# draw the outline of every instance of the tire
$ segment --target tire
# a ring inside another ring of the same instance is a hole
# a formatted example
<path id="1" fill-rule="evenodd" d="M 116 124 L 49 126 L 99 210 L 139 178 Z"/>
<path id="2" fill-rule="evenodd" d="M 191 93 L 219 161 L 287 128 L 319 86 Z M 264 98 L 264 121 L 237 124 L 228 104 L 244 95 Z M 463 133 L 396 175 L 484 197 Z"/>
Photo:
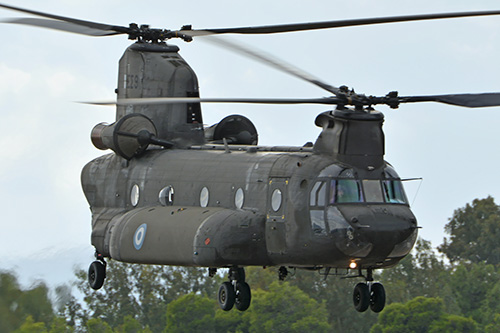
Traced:
<path id="1" fill-rule="evenodd" d="M 88 273 L 88 280 L 89 284 L 92 289 L 96 290 L 100 289 L 103 285 L 106 275 L 105 270 L 106 272 L 106 268 L 104 264 L 100 261 L 95 260 L 97 261 L 92 262 L 89 268 Z"/>
<path id="2" fill-rule="evenodd" d="M 385 289 L 381 283 L 374 283 L 371 285 L 370 292 L 370 307 L 373 312 L 377 313 L 381 312 L 384 308 L 385 306 L 386 298 Z"/>
<path id="3" fill-rule="evenodd" d="M 251 301 L 251 290 L 249 285 L 245 282 L 241 282 L 236 284 L 236 298 L 235 302 L 236 308 L 240 311 L 245 311 L 249 308 Z"/>
<path id="4" fill-rule="evenodd" d="M 228 311 L 232 309 L 235 303 L 236 295 L 233 286 L 230 282 L 225 282 L 221 284 L 221 285 L 218 292 L 218 302 L 221 309 L 225 311 Z"/>
<path id="5" fill-rule="evenodd" d="M 365 283 L 359 283 L 355 286 L 353 294 L 353 301 L 355 308 L 358 312 L 363 312 L 367 310 L 370 305 L 370 294 L 368 285 Z"/>

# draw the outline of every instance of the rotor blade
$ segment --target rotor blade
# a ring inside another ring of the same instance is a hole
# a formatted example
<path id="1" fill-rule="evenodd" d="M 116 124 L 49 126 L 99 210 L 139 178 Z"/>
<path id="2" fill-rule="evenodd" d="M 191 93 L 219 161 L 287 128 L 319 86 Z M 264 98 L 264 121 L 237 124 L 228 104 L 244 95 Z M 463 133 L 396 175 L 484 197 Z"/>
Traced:
<path id="1" fill-rule="evenodd" d="M 52 29 L 62 31 L 86 35 L 91 36 L 107 36 L 120 34 L 122 33 L 111 30 L 104 30 L 92 28 L 63 21 L 45 19 L 31 18 L 19 18 L 15 19 L 11 19 L 1 20 L 0 22 L 5 23 L 9 23 L 27 25 Z"/>
<path id="2" fill-rule="evenodd" d="M 207 98 L 185 97 L 160 97 L 156 98 L 142 98 L 120 99 L 116 101 L 88 102 L 80 102 L 85 104 L 106 106 L 115 105 L 142 105 L 165 104 L 199 103 L 233 103 L 256 104 L 324 104 L 329 105 L 342 104 L 342 100 L 332 97 L 306 99 L 290 98 L 281 98 L 283 99 L 275 98 Z"/>
<path id="3" fill-rule="evenodd" d="M 0 8 L 8 9 L 24 13 L 42 17 L 53 20 L 61 21 L 97 30 L 106 31 L 113 31 L 117 33 L 129 33 L 130 29 L 126 27 L 104 24 L 95 22 L 76 19 L 42 12 L 31 10 L 21 8 L 3 4 L 0 4 Z M 34 24 L 34 21 L 29 23 L 21 22 L 11 22 L 14 23 L 18 23 L 38 26 L 47 27 L 47 22 L 45 25 L 41 24 Z M 67 31 L 81 33 L 73 30 L 69 30 L 61 29 L 61 27 L 50 27 L 50 28 Z"/>
<path id="4" fill-rule="evenodd" d="M 278 33 L 313 30 L 333 28 L 390 23 L 426 20 L 453 18 L 481 16 L 496 15 L 500 15 L 500 11 L 476 11 L 472 12 L 444 13 L 399 16 L 372 18 L 341 20 L 317 22 L 261 26 L 249 27 L 227 28 L 211 29 L 189 30 L 181 30 L 181 32 L 194 37 L 199 36 L 205 36 L 219 34 L 263 34 Z"/>
<path id="5" fill-rule="evenodd" d="M 281 71 L 311 83 L 323 89 L 336 95 L 339 93 L 339 88 L 335 87 L 323 82 L 319 79 L 295 66 L 290 64 L 253 47 L 251 48 L 242 44 L 213 36 L 206 38 L 202 40 L 213 43 L 235 52 L 239 53 L 245 56 L 250 57 Z"/>
<path id="6" fill-rule="evenodd" d="M 122 105 L 146 105 L 196 103 L 227 103 L 250 104 L 278 104 L 276 105 L 305 104 L 340 105 L 349 105 L 345 99 L 333 97 L 313 98 L 215 98 L 179 97 L 159 97 L 157 98 L 142 98 L 120 99 L 116 101 L 86 102 L 80 102 L 84 104 L 105 106 Z M 385 97 L 367 97 L 365 105 L 387 104 L 392 105 L 388 101 L 399 103 L 434 102 L 438 102 L 452 105 L 472 108 L 483 107 L 500 106 L 500 93 L 483 93 L 479 94 L 461 94 L 439 95 L 417 96 L 405 96 L 388 99 Z"/>
<path id="7" fill-rule="evenodd" d="M 401 103 L 426 102 L 436 102 L 465 107 L 474 108 L 483 107 L 500 106 L 500 93 L 479 93 L 477 94 L 458 94 L 440 95 L 418 96 L 399 97 Z"/>

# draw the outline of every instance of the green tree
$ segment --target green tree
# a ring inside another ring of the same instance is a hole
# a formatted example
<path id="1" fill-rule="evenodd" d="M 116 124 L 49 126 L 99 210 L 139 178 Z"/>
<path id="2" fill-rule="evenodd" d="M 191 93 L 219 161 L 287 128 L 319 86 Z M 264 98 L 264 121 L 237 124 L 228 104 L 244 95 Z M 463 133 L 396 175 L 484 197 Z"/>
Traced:
<path id="1" fill-rule="evenodd" d="M 143 329 L 148 328 L 155 332 L 161 332 L 166 326 L 165 314 L 168 304 L 181 296 L 193 292 L 203 295 L 215 295 L 220 279 L 219 275 L 213 278 L 208 277 L 207 270 L 198 268 L 120 263 L 116 261 L 110 260 L 107 266 L 107 276 L 103 288 L 98 291 L 92 290 L 88 285 L 86 271 L 81 270 L 77 272 L 77 287 L 84 295 L 84 306 L 74 302 L 68 302 L 62 312 L 68 317 L 68 321 L 77 325 L 84 325 L 88 318 L 101 318 L 114 329 L 118 329 L 127 316 L 135 318 L 140 324 Z M 65 299 L 75 300 L 70 297 Z"/>
<path id="2" fill-rule="evenodd" d="M 22 292 L 16 278 L 12 273 L 4 272 L 0 272 L 0 332 L 8 332 L 12 331 L 20 326 L 22 322 L 22 318 L 19 313 L 18 309 L 19 305 L 18 301 Z"/>
<path id="3" fill-rule="evenodd" d="M 497 282 L 492 286 L 485 287 L 488 289 L 484 300 L 482 304 L 480 312 L 481 316 L 481 322 L 486 324 L 486 326 L 490 325 L 492 327 L 498 327 L 497 332 L 500 332 L 500 282 L 499 271 L 497 267 Z"/>
<path id="4" fill-rule="evenodd" d="M 471 318 L 467 318 L 456 315 L 445 315 L 439 320 L 433 322 L 430 326 L 429 333 L 447 333 L 464 332 L 473 333 L 478 331 L 478 326 L 476 322 Z"/>
<path id="5" fill-rule="evenodd" d="M 418 333 L 437 332 L 441 329 L 445 332 L 452 332 L 454 328 L 463 328 L 464 330 L 459 332 L 475 332 L 477 325 L 475 321 L 469 318 L 446 314 L 443 300 L 439 298 L 428 298 L 419 296 L 404 304 L 400 303 L 395 303 L 388 305 L 384 311 L 378 316 L 378 321 L 371 329 L 371 333 Z"/>
<path id="6" fill-rule="evenodd" d="M 355 284 L 360 281 L 357 279 L 343 279 L 338 276 L 330 276 L 326 278 L 318 272 L 298 270 L 286 279 L 292 285 L 297 287 L 319 303 L 324 303 L 325 309 L 327 309 L 328 321 L 331 326 L 331 330 L 335 332 L 367 332 L 377 319 L 377 314 L 370 311 L 361 314 L 354 309 L 352 295 Z M 338 273 L 345 273 L 341 271 Z"/>
<path id="7" fill-rule="evenodd" d="M 486 325 L 485 330 L 486 333 L 496 333 L 500 332 L 500 312 L 498 312 L 490 323 Z"/>
<path id="8" fill-rule="evenodd" d="M 220 332 L 233 333 L 237 332 L 240 333 L 244 332 L 248 332 L 249 326 L 249 317 L 248 313 L 253 310 L 251 305 L 250 309 L 245 312 L 241 312 L 236 310 L 228 311 L 224 311 L 218 308 L 215 313 L 215 332 Z M 255 298 L 254 294 L 252 301 L 253 302 Z"/>
<path id="9" fill-rule="evenodd" d="M 90 318 L 86 323 L 87 332 L 90 333 L 112 333 L 113 331 L 108 323 L 106 323 L 103 319 L 99 318 Z"/>
<path id="10" fill-rule="evenodd" d="M 69 333 L 74 332 L 74 329 L 67 325 L 65 318 L 61 317 L 55 317 L 52 322 L 51 327 L 49 331 L 49 333 Z"/>
<path id="11" fill-rule="evenodd" d="M 176 300 L 168 304 L 166 314 L 166 325 L 165 332 L 182 333 L 198 332 L 202 333 L 215 331 L 215 316 L 216 306 L 215 301 L 207 297 L 192 293 L 180 297 Z"/>
<path id="12" fill-rule="evenodd" d="M 28 314 L 28 316 L 24 322 L 21 326 L 21 327 L 14 331 L 14 333 L 47 333 L 45 323 L 41 322 L 35 322 L 32 316 Z"/>
<path id="13" fill-rule="evenodd" d="M 88 313 L 84 310 L 82 306 L 79 302 L 72 294 L 72 290 L 71 286 L 67 285 L 61 285 L 55 288 L 55 294 L 56 297 L 55 302 L 55 307 L 58 312 L 59 317 L 64 318 L 67 325 L 72 328 L 85 326 L 85 323 L 88 319 Z"/>
<path id="14" fill-rule="evenodd" d="M 500 276 L 494 266 L 481 263 L 477 264 L 463 264 L 456 267 L 450 272 L 448 283 L 452 290 L 461 313 L 466 316 L 470 316 L 479 322 L 484 320 L 488 321 L 487 315 L 491 316 L 491 310 L 496 308 L 498 311 L 498 300 L 492 299 L 499 295 L 499 290 L 492 287 L 500 281 Z M 485 302 L 489 302 L 487 306 Z"/>
<path id="15" fill-rule="evenodd" d="M 151 333 L 151 331 L 148 327 L 144 328 L 142 326 L 140 322 L 136 319 L 131 316 L 126 316 L 123 323 L 119 328 L 114 330 L 114 332 L 119 333 Z"/>
<path id="16" fill-rule="evenodd" d="M 19 305 L 23 312 L 27 314 L 31 315 L 36 322 L 42 322 L 49 326 L 52 321 L 54 317 L 54 312 L 52 307 L 52 303 L 49 297 L 49 290 L 44 282 L 40 282 L 30 289 L 23 291 L 19 299 Z"/>
<path id="17" fill-rule="evenodd" d="M 265 332 L 269 331 L 284 332 L 328 332 L 332 329 L 328 322 L 328 317 L 324 303 L 318 303 L 298 288 L 286 282 L 282 283 L 277 281 L 270 284 L 268 290 L 256 289 L 252 297 L 252 305 L 249 310 L 242 312 L 235 310 L 227 312 L 220 310 L 213 298 L 193 293 L 183 296 L 167 305 L 167 324 L 165 332 Z"/>
<path id="18" fill-rule="evenodd" d="M 36 322 L 31 315 L 28 315 L 25 320 L 20 327 L 12 332 L 17 333 L 69 333 L 73 332 L 73 329 L 67 326 L 65 322 L 64 318 L 58 317 L 54 317 L 54 318 L 50 326 L 50 330 L 47 330 L 46 326 L 44 322 Z"/>
<path id="19" fill-rule="evenodd" d="M 249 332 L 302 332 L 306 331 L 323 332 L 328 332 L 331 328 L 328 322 L 328 315 L 324 303 L 319 303 L 297 287 L 293 286 L 286 282 L 280 283 L 276 281 L 269 286 L 269 291 L 256 290 L 253 297 L 251 308 L 244 314 L 249 316 Z"/>
<path id="20" fill-rule="evenodd" d="M 8 272 L 0 272 L 0 332 L 10 332 L 19 328 L 23 324 L 29 325 L 42 323 L 44 327 L 48 327 L 54 318 L 54 314 L 51 302 L 48 296 L 49 291 L 47 287 L 44 283 L 40 282 L 35 285 L 31 288 L 26 290 L 21 289 L 15 275 Z"/>
<path id="21" fill-rule="evenodd" d="M 495 203 L 493 197 L 488 197 L 484 199 L 477 199 L 473 200 L 472 205 L 468 204 L 463 208 L 457 209 L 448 223 L 445 227 L 445 232 L 450 235 L 449 238 L 445 238 L 443 243 L 438 249 L 447 256 L 451 263 L 475 263 L 484 262 L 488 264 L 496 265 L 500 263 L 500 248 L 499 244 L 500 234 L 500 208 Z"/>

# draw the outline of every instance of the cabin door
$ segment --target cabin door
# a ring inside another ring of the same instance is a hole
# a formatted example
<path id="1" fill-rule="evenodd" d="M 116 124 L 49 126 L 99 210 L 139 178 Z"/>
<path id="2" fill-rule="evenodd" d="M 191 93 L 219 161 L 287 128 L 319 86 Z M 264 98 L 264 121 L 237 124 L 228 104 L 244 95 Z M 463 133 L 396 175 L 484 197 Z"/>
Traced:
<path id="1" fill-rule="evenodd" d="M 267 212 L 266 229 L 266 244 L 268 253 L 273 253 L 282 254 L 286 253 L 286 218 L 287 194 L 288 178 L 270 178 L 268 184 Z"/>

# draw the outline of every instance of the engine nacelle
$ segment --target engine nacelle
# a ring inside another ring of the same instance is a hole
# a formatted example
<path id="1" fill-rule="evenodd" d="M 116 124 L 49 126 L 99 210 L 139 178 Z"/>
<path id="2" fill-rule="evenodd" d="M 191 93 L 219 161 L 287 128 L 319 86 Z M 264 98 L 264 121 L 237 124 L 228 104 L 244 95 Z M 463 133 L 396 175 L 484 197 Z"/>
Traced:
<path id="1" fill-rule="evenodd" d="M 130 114 L 123 117 L 116 122 L 110 125 L 105 123 L 101 123 L 95 126 L 91 133 L 91 140 L 95 147 L 102 150 L 110 149 L 120 156 L 128 160 L 143 153 L 147 148 L 150 142 L 149 138 L 158 134 L 152 121 L 144 115 L 140 114 Z"/>
<path id="2" fill-rule="evenodd" d="M 216 144 L 222 144 L 225 138 L 228 144 L 237 145 L 258 145 L 258 134 L 256 128 L 250 120 L 244 116 L 240 115 L 230 115 L 221 120 L 220 122 L 205 129 L 205 138 L 208 142 Z"/>

